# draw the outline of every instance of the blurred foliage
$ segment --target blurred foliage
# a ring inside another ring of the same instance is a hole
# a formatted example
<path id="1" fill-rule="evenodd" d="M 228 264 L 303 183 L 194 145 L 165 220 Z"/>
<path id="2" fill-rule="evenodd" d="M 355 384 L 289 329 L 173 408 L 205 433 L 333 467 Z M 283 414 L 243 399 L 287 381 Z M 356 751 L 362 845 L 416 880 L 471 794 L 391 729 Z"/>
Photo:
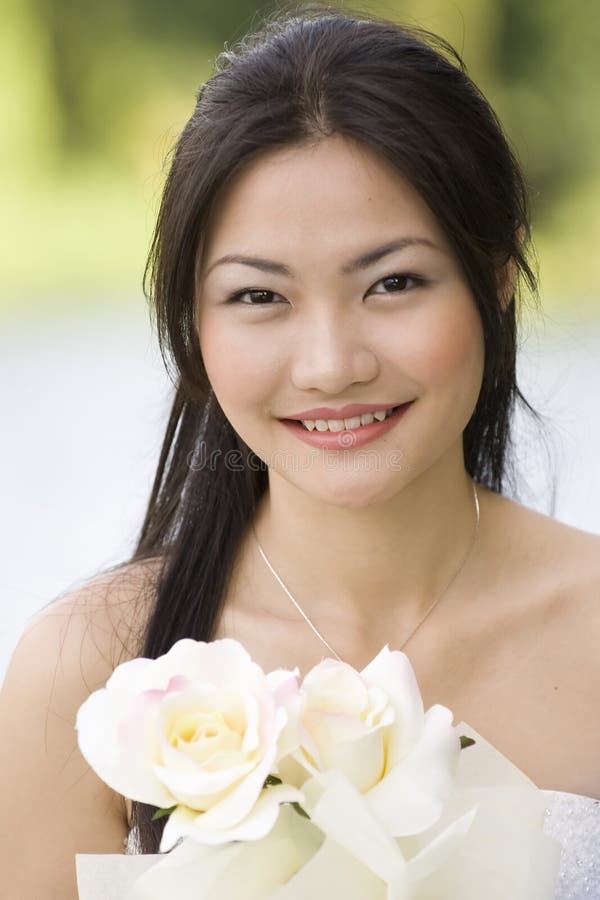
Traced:
<path id="1" fill-rule="evenodd" d="M 236 41 L 281 3 L 258 4 L 245 0 L 106 0 L 96 5 L 75 0 L 1 0 L 3 26 L 0 32 L 0 109 L 3 125 L 0 160 L 3 183 L 4 230 L 0 260 L 0 305 L 6 310 L 39 311 L 39 307 L 129 297 L 138 303 L 142 269 L 162 183 L 164 156 L 192 110 L 196 89 L 209 74 L 222 45 Z M 461 51 L 472 76 L 490 99 L 524 165 L 531 191 L 545 297 L 564 304 L 600 299 L 600 264 L 598 258 L 600 184 L 598 91 L 600 31 L 597 0 L 411 0 L 346 4 L 398 20 L 419 24 L 443 35 Z"/>

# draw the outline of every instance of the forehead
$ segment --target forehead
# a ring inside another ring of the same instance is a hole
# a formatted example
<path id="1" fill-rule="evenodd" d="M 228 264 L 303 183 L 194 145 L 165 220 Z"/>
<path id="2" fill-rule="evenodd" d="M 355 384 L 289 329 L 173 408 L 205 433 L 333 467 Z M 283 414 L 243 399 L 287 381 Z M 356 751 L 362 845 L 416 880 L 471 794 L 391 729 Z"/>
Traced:
<path id="1" fill-rule="evenodd" d="M 205 261 L 223 250 L 255 249 L 265 240 L 283 247 L 318 241 L 321 246 L 337 246 L 345 242 L 370 241 L 375 234 L 398 233 L 398 228 L 421 233 L 444 245 L 445 239 L 435 217 L 418 193 L 391 163 L 365 145 L 335 134 L 311 144 L 295 145 L 265 152 L 238 171 L 216 197 L 206 234 Z"/>

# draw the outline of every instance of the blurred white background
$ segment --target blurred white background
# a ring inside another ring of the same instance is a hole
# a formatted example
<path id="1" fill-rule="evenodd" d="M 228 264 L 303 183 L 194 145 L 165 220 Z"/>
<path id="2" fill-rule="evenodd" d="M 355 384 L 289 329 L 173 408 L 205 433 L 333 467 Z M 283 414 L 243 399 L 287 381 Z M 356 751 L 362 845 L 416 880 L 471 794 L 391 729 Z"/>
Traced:
<path id="1" fill-rule="evenodd" d="M 3 434 L 0 474 L 1 519 L 0 528 L 0 682 L 14 647 L 30 616 L 60 593 L 94 575 L 101 568 L 126 557 L 131 552 L 151 486 L 170 403 L 171 390 L 142 299 L 137 309 L 126 303 L 127 313 L 118 313 L 113 304 L 108 312 L 85 310 L 78 319 L 71 311 L 66 317 L 3 323 L 0 338 L 0 381 Z M 600 322 L 575 311 L 540 318 L 529 315 L 520 338 L 519 381 L 526 398 L 552 423 L 549 437 L 558 478 L 555 517 L 579 528 L 600 534 Z M 548 460 L 536 434 L 518 418 L 523 476 L 528 487 L 527 505 L 548 513 Z"/>

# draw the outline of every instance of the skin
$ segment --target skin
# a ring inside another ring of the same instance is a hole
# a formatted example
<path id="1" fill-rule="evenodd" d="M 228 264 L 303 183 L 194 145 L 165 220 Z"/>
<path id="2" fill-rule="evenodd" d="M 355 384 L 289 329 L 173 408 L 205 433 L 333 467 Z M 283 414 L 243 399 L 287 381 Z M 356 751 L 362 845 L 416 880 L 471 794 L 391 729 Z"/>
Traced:
<path id="1" fill-rule="evenodd" d="M 259 518 L 260 535 L 278 559 L 306 573 L 304 597 L 317 582 L 338 615 L 355 618 L 358 624 L 396 610 L 400 593 L 409 620 L 427 609 L 431 594 L 442 588 L 468 548 L 474 525 L 474 502 L 462 455 L 462 433 L 474 409 L 481 385 L 484 358 L 482 327 L 468 284 L 432 214 L 408 184 L 361 147 L 335 137 L 312 147 L 280 151 L 257 163 L 233 183 L 218 206 L 198 283 L 198 332 L 203 357 L 214 392 L 233 427 L 269 466 L 269 498 Z M 324 455 L 289 433 L 277 418 L 317 405 L 339 406 L 354 401 L 392 406 L 408 400 L 417 401 L 395 428 L 361 450 Z M 436 247 L 413 246 L 389 254 L 365 270 L 349 276 L 339 272 L 350 259 L 400 238 L 424 238 Z M 271 275 L 238 263 L 214 264 L 231 251 L 285 262 L 296 270 L 293 278 Z M 247 287 L 268 291 L 270 306 L 257 308 L 227 301 L 229 295 Z M 323 614 L 322 603 L 315 599 L 309 612 Z M 425 285 L 406 278 L 407 273 L 417 273 Z M 356 459 L 367 450 L 367 470 Z"/>
<path id="2" fill-rule="evenodd" d="M 360 145 L 335 135 L 312 145 L 275 150 L 257 159 L 230 182 L 216 207 L 198 268 L 196 328 L 208 375 L 220 405 L 240 436 L 269 467 L 269 489 L 252 524 L 272 564 L 313 622 L 343 659 L 361 669 L 385 643 L 399 649 L 437 596 L 442 598 L 405 647 L 416 671 L 426 706 L 440 701 L 473 726 L 541 786 L 600 796 L 600 729 L 596 712 L 600 674 L 593 637 L 600 623 L 600 538 L 562 524 L 480 486 L 480 529 L 471 547 L 475 519 L 471 483 L 463 464 L 462 433 L 474 409 L 481 385 L 484 357 L 481 323 L 468 283 L 435 218 L 413 188 L 390 165 Z M 303 673 L 328 651 L 302 620 L 263 562 L 250 531 L 241 543 L 217 636 L 238 637 L 265 668 L 297 665 Z M 308 448 L 277 420 L 312 406 L 365 402 L 394 404 L 413 398 L 417 401 L 396 427 L 366 447 L 381 464 L 367 471 Z M 387 255 L 370 268 L 348 276 L 340 273 L 344 265 L 361 254 L 401 237 L 425 238 L 437 247 L 414 246 Z M 287 277 L 237 263 L 215 264 L 228 253 L 282 262 L 294 272 Z M 255 308 L 227 301 L 231 295 L 247 290 L 242 300 L 272 304 Z M 424 277 L 425 284 L 385 279 L 407 273 Z M 498 282 L 510 296 L 510 269 L 498 273 Z M 390 458 L 403 460 L 401 466 L 384 465 Z"/>
<path id="3" fill-rule="evenodd" d="M 331 137 L 314 147 L 288 148 L 263 157 L 238 175 L 219 199 L 198 270 L 197 328 L 207 370 L 217 398 L 236 430 L 260 457 L 270 462 L 269 489 L 253 523 L 261 543 L 285 583 L 343 658 L 361 669 L 385 643 L 399 649 L 436 596 L 444 595 L 405 648 L 415 669 L 426 707 L 437 702 L 447 705 L 531 777 L 539 787 L 600 796 L 600 727 L 597 707 L 600 685 L 597 638 L 600 628 L 600 538 L 555 521 L 480 486 L 480 528 L 471 548 L 475 518 L 471 485 L 464 468 L 461 437 L 478 397 L 483 367 L 482 329 L 470 290 L 430 211 L 399 174 L 360 146 Z M 0 843 L 0 869 L 10 895 L 25 900 L 76 900 L 75 853 L 120 853 L 128 830 L 129 804 L 100 781 L 79 754 L 74 727 L 77 709 L 91 692 L 103 686 L 118 663 L 134 656 L 161 560 L 153 560 L 92 581 L 43 610 L 26 631 L 13 656 L 0 693 L 0 728 L 11 739 L 0 741 L 0 791 L 7 828 Z M 264 669 L 297 666 L 303 673 L 322 658 L 326 650 L 304 623 L 262 561 L 250 532 L 240 542 L 217 635 L 239 638 Z M 367 402 L 394 404 L 415 397 L 410 413 L 368 449 L 382 464 L 367 470 L 327 463 L 288 432 L 277 419 L 313 405 Z M 440 248 L 408 247 L 351 276 L 339 274 L 345 262 L 402 235 L 426 237 Z M 296 276 L 286 279 L 240 265 L 209 267 L 225 253 L 253 254 L 289 264 Z M 227 293 L 247 288 L 274 291 L 281 306 L 262 310 L 223 305 Z M 424 287 L 409 281 L 380 283 L 390 275 L 408 272 L 427 278 Z M 499 286 L 511 275 L 499 272 Z M 383 465 L 400 458 L 402 466 Z"/>

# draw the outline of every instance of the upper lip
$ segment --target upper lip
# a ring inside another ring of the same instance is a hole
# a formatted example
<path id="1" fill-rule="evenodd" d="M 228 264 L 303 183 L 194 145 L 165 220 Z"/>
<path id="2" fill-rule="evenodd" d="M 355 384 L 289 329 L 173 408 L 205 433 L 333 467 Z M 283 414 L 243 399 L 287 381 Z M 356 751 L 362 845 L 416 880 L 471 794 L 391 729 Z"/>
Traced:
<path id="1" fill-rule="evenodd" d="M 328 420 L 338 420 L 352 417 L 366 413 L 390 409 L 400 405 L 405 405 L 402 403 L 391 402 L 386 404 L 378 404 L 356 403 L 347 405 L 337 409 L 326 407 L 314 408 L 295 413 L 284 418 L 298 420 L 306 419 L 311 420 L 321 419 Z"/>

